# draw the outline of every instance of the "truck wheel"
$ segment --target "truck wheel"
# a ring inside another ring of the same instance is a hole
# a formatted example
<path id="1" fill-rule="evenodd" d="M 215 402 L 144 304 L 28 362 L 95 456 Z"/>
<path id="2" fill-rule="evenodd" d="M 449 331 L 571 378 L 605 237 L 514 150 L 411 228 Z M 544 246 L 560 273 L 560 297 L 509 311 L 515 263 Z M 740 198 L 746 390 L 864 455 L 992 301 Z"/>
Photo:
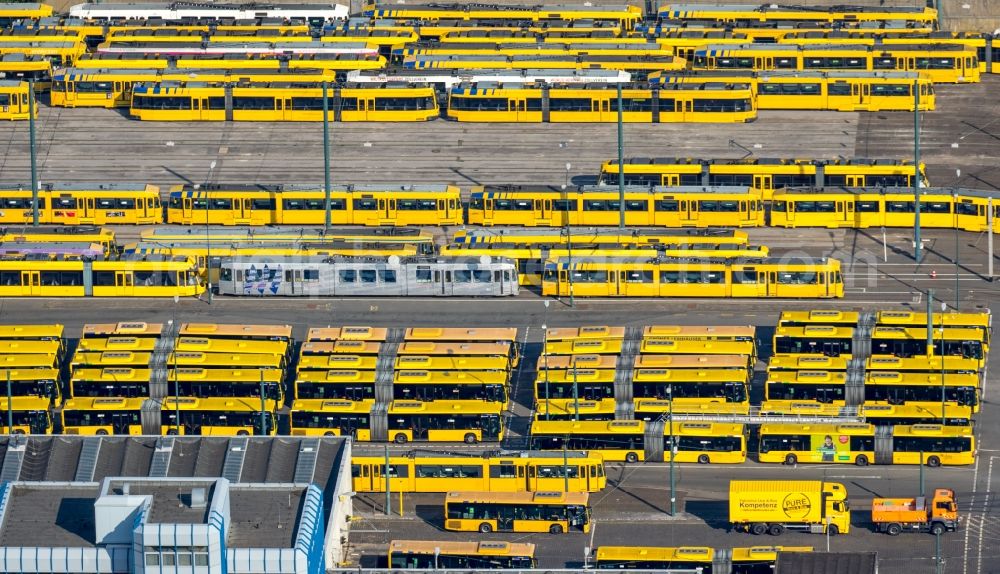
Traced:
<path id="1" fill-rule="evenodd" d="M 797 464 L 797 456 L 793 454 L 789 454 L 785 456 L 784 464 L 786 465 L 793 466 Z"/>
<path id="2" fill-rule="evenodd" d="M 927 460 L 927 466 L 936 468 L 941 466 L 941 462 L 939 456 L 930 456 Z"/>
<path id="3" fill-rule="evenodd" d="M 755 523 L 751 525 L 750 530 L 751 534 L 756 535 L 763 535 L 767 530 L 766 524 L 762 523 Z"/>
<path id="4" fill-rule="evenodd" d="M 710 457 L 706 454 L 702 454 L 698 456 L 697 462 L 700 464 L 708 464 L 712 461 L 710 461 Z"/>
<path id="5" fill-rule="evenodd" d="M 946 529 L 944 525 L 940 523 L 934 523 L 931 527 L 931 533 L 935 535 L 935 536 L 940 535 L 944 533 Z"/>
<path id="6" fill-rule="evenodd" d="M 638 456 L 636 453 L 630 452 L 626 454 L 625 461 L 628 463 L 637 463 L 638 461 Z"/>
<path id="7" fill-rule="evenodd" d="M 892 536 L 896 536 L 900 534 L 902 529 L 900 525 L 894 523 L 886 526 L 885 531 L 888 535 Z"/>
<path id="8" fill-rule="evenodd" d="M 767 532 L 772 536 L 780 536 L 784 531 L 783 525 L 779 524 L 771 524 Z"/>
<path id="9" fill-rule="evenodd" d="M 860 455 L 856 458 L 855 465 L 861 467 L 868 466 L 869 462 L 869 461 L 866 455 Z"/>
<path id="10" fill-rule="evenodd" d="M 831 524 L 828 527 L 828 535 L 831 536 L 837 536 L 839 533 L 839 528 L 837 525 Z"/>

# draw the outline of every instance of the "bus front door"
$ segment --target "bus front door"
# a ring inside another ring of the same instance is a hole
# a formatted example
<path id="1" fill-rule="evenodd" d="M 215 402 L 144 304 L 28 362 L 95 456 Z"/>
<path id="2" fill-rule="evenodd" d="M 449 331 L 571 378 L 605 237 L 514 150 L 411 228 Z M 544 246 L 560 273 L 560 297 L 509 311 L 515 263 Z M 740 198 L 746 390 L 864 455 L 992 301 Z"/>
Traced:
<path id="1" fill-rule="evenodd" d="M 233 224 L 236 225 L 252 225 L 252 200 L 248 198 L 234 198 L 232 201 L 234 219 Z"/>
<path id="2" fill-rule="evenodd" d="M 78 204 L 83 206 L 82 212 L 77 214 L 79 219 L 79 223 L 83 225 L 92 225 L 96 224 L 96 198 L 92 197 L 85 197 L 82 202 L 78 202 Z"/>
<path id="3" fill-rule="evenodd" d="M 40 295 L 40 271 L 21 271 L 21 277 L 22 293 L 25 295 Z"/>
<path id="4" fill-rule="evenodd" d="M 119 272 L 115 272 L 115 277 L 116 295 L 123 296 L 129 296 L 133 294 L 133 276 L 131 272 Z"/>
<path id="5" fill-rule="evenodd" d="M 753 175 L 753 187 L 762 194 L 765 200 L 770 200 L 773 193 L 773 175 Z"/>
<path id="6" fill-rule="evenodd" d="M 378 201 L 378 206 L 380 214 L 380 218 L 379 225 L 395 225 L 397 218 L 397 205 L 395 199 L 388 199 L 380 198 Z"/>
<path id="7" fill-rule="evenodd" d="M 520 98 L 510 98 L 508 101 L 508 112 L 513 116 L 508 119 L 511 121 L 519 122 L 523 121 L 527 121 L 526 112 L 526 99 Z"/>

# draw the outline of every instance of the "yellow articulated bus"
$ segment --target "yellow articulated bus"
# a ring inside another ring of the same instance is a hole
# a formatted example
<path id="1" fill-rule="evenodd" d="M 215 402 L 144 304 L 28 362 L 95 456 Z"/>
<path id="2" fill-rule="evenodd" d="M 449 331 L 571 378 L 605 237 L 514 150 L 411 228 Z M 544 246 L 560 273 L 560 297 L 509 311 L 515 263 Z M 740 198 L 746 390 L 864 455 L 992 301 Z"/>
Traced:
<path id="1" fill-rule="evenodd" d="M 238 70 L 234 69 L 218 70 L 132 69 L 67 68 L 60 70 L 53 75 L 50 99 L 51 106 L 66 107 L 101 107 L 105 108 L 130 107 L 133 88 L 136 83 L 151 84 L 166 82 L 220 82 L 236 84 L 253 84 L 279 82 L 310 83 L 335 82 L 334 71 L 317 69 L 285 70 Z"/>
<path id="2" fill-rule="evenodd" d="M 162 434 L 171 435 L 237 436 L 252 435 L 274 435 L 277 429 L 275 413 L 278 405 L 277 401 L 246 398 L 211 398 L 167 397 L 161 401 L 161 420 Z M 178 413 L 181 418 L 178 425 Z"/>
<path id="3" fill-rule="evenodd" d="M 932 313 L 930 323 L 934 326 L 973 328 L 982 330 L 988 343 L 991 330 L 992 315 L 988 313 L 962 313 L 950 312 L 948 313 Z M 926 313 L 906 311 L 879 311 L 876 315 L 876 324 L 889 326 L 924 327 L 928 324 L 928 317 Z"/>
<path id="4" fill-rule="evenodd" d="M 198 270 L 194 261 L 187 258 L 175 258 L 155 256 L 143 257 L 128 256 L 99 258 L 88 260 L 59 256 L 46 259 L 38 259 L 27 257 L 12 257 L 0 261 L 0 296 L 9 297 L 188 297 L 198 295 L 203 289 L 198 279 Z"/>
<path id="5" fill-rule="evenodd" d="M 302 121 L 319 122 L 323 120 L 323 87 L 301 83 L 263 83 L 255 85 L 208 83 L 193 83 L 161 82 L 157 84 L 137 83 L 133 86 L 130 114 L 137 119 L 148 121 Z M 341 122 L 377 121 L 382 122 L 403 122 L 426 121 L 439 117 L 440 113 L 433 87 L 428 85 L 370 87 L 350 84 L 327 89 L 329 121 Z"/>
<path id="6" fill-rule="evenodd" d="M 387 412 L 376 413 L 371 402 L 360 402 L 314 399 L 299 399 L 294 402 L 290 415 L 292 436 L 352 436 L 359 441 L 380 440 L 374 435 L 380 425 L 386 432 L 387 440 L 401 444 L 413 441 L 448 442 L 497 442 L 503 439 L 504 430 L 501 404 L 480 401 L 456 400 L 425 402 L 411 401 L 394 401 L 388 405 Z M 371 420 L 377 417 L 382 418 L 374 424 Z"/>
<path id="7" fill-rule="evenodd" d="M 170 191 L 166 220 L 171 224 L 194 225 L 212 224 L 217 225 L 322 225 L 325 217 L 325 198 L 322 186 L 279 185 L 275 186 L 221 185 L 195 190 L 190 186 L 175 186 Z M 463 212 L 458 187 L 447 185 L 412 186 L 402 185 L 362 185 L 338 186 L 331 190 L 331 220 L 336 225 L 397 226 L 428 225 L 432 226 L 461 225 Z"/>
<path id="8" fill-rule="evenodd" d="M 407 6 L 397 5 L 381 5 L 373 2 L 365 5 L 362 11 L 363 16 L 374 19 L 414 20 L 431 22 L 454 20 L 464 21 L 487 20 L 500 23 L 507 21 L 545 24 L 551 21 L 605 21 L 617 23 L 629 30 L 643 18 L 641 7 L 631 5 L 609 6 L 511 6 L 480 4 L 440 4 Z"/>
<path id="9" fill-rule="evenodd" d="M 29 119 L 29 112 L 33 117 L 37 117 L 38 109 L 37 100 L 33 111 L 29 105 L 29 83 L 21 80 L 0 80 L 0 119 L 15 120 L 24 120 Z M 0 221 L 7 223 L 11 222 L 24 223 L 31 220 L 23 221 L 12 221 L 0 215 Z M 5 210 L 8 209 L 6 199 L 2 199 Z M 16 211 L 20 205 L 11 207 Z M 0 192 L 7 195 L 4 190 Z"/>
<path id="10" fill-rule="evenodd" d="M 545 296 L 614 297 L 706 297 L 760 298 L 765 297 L 790 298 L 843 298 L 844 292 L 839 260 L 822 259 L 811 262 L 792 262 L 767 259 L 750 262 L 714 260 L 627 259 L 623 258 L 583 261 L 560 258 L 545 263 L 541 293 Z"/>
<path id="11" fill-rule="evenodd" d="M 474 186 L 470 195 L 467 222 L 471 225 L 511 225 L 553 227 L 576 226 L 618 226 L 620 218 L 619 191 L 606 186 L 584 186 L 562 190 L 557 186 Z M 759 227 L 764 225 L 764 212 L 761 193 L 745 187 L 734 186 L 718 187 L 642 187 L 630 186 L 625 189 L 625 220 L 627 226 L 684 227 Z"/>
<path id="12" fill-rule="evenodd" d="M 692 70 L 750 70 L 758 72 L 768 72 L 774 70 L 822 71 L 836 71 L 843 70 L 917 72 L 934 82 L 949 83 L 971 83 L 980 81 L 980 67 L 975 49 L 958 44 L 927 45 L 911 44 L 796 45 L 788 44 L 745 44 L 741 46 L 708 46 L 695 50 L 691 63 Z"/>
<path id="13" fill-rule="evenodd" d="M 226 69 L 236 69 L 241 70 L 318 69 L 338 71 L 384 69 L 387 61 L 383 56 L 367 54 L 291 54 L 278 58 L 270 55 L 254 54 L 209 54 L 181 55 L 169 58 L 160 54 L 96 53 L 83 55 L 72 64 L 76 68 L 119 69 L 164 69 L 171 68 L 194 71 L 201 69 L 221 70 Z"/>
<path id="14" fill-rule="evenodd" d="M 712 463 L 742 463 L 747 458 L 746 430 L 743 424 L 717 423 L 673 423 L 672 430 L 662 421 L 653 422 L 637 421 L 556 421 L 534 420 L 531 427 L 531 449 L 536 450 L 559 450 L 564 449 L 586 451 L 593 455 L 601 456 L 606 461 L 623 461 L 631 463 L 642 461 L 665 461 L 674 456 L 674 462 L 707 464 Z M 670 447 L 671 435 L 674 439 L 673 455 Z"/>
<path id="15" fill-rule="evenodd" d="M 894 7 L 838 6 L 828 7 L 765 5 L 748 4 L 742 5 L 709 5 L 672 3 L 660 6 L 657 15 L 662 20 L 703 20 L 723 22 L 739 27 L 757 22 L 781 22 L 790 21 L 841 23 L 895 21 L 908 25 L 921 23 L 935 25 L 939 12 L 935 9 L 927 7 Z"/>
<path id="16" fill-rule="evenodd" d="M 808 311 L 782 311 L 779 317 L 777 325 L 781 327 L 831 326 L 842 327 L 856 327 L 862 315 L 858 312 L 852 311 L 826 310 L 810 310 Z"/>
<path id="17" fill-rule="evenodd" d="M 47 224 L 80 225 L 158 224 L 163 222 L 158 186 L 144 184 L 99 184 L 95 185 L 77 184 L 46 184 L 40 188 L 38 195 L 39 222 Z M 33 219 L 33 206 L 31 186 L 0 186 L 0 205 L 4 206 L 0 214 L 0 223 L 19 224 L 31 224 Z"/>
<path id="18" fill-rule="evenodd" d="M 652 185 L 672 188 L 687 186 L 746 186 L 762 195 L 764 200 L 771 200 L 775 190 L 794 187 L 863 186 L 881 187 L 912 186 L 915 170 L 911 161 L 894 159 L 839 159 L 833 160 L 781 158 L 714 159 L 675 158 L 631 158 L 624 162 L 623 172 L 626 185 Z M 617 160 L 608 160 L 602 165 L 598 180 L 602 185 L 617 185 L 619 169 Z M 920 169 L 922 186 L 928 185 L 922 163 Z"/>
<path id="19" fill-rule="evenodd" d="M 574 531 L 586 533 L 590 531 L 592 519 L 589 503 L 589 493 L 548 491 L 530 492 L 487 492 L 468 491 L 447 493 L 444 506 L 444 529 L 454 531 L 477 531 L 481 533 L 500 532 L 546 532 L 558 534 Z"/>
<path id="20" fill-rule="evenodd" d="M 9 390 L 10 396 L 19 398 L 23 397 L 42 398 L 46 399 L 57 405 L 61 402 L 61 395 L 59 371 L 51 366 L 47 367 L 25 368 L 0 368 L 0 395 Z M 28 357 L 37 355 L 13 355 L 13 357 Z M 3 359 L 10 357 L 6 355 Z"/>
<path id="21" fill-rule="evenodd" d="M 750 71 L 723 71 L 719 70 L 677 74 L 651 74 L 649 80 L 656 85 L 686 84 L 708 82 L 740 83 L 750 85 L 755 95 L 755 105 L 758 110 L 781 110 L 788 109 L 853 111 L 913 111 L 915 85 L 918 94 L 917 108 L 922 111 L 934 111 L 936 103 L 932 80 L 917 72 L 853 71 L 797 71 L 775 70 L 757 73 Z"/>
<path id="22" fill-rule="evenodd" d="M 3 415 L 0 419 L 0 433 L 7 434 L 53 434 L 53 422 L 49 413 L 50 399 L 46 397 L 14 397 L 9 399 L 5 396 L 0 396 L 0 411 Z M 11 413 L 12 425 L 8 423 L 7 413 Z"/>
<path id="23" fill-rule="evenodd" d="M 389 544 L 388 563 L 389 568 L 422 569 L 435 569 L 439 568 L 483 570 L 496 569 L 531 569 L 536 567 L 535 552 L 535 545 L 528 543 L 515 543 L 496 541 L 465 542 L 445 541 L 422 541 L 394 540 Z"/>
<path id="24" fill-rule="evenodd" d="M 574 451 L 563 453 L 525 451 L 516 453 L 484 453 L 481 457 L 439 453 L 415 453 L 405 456 L 392 456 L 389 461 L 390 492 L 446 492 L 454 488 L 499 492 L 528 492 L 562 490 L 568 485 L 571 492 L 600 492 L 606 485 L 604 464 L 601 458 Z M 355 454 L 352 458 L 353 487 L 356 492 L 384 492 L 386 479 L 384 456 L 359 456 Z"/>
<path id="25" fill-rule="evenodd" d="M 505 410 L 509 405 L 507 386 L 509 374 L 506 370 L 482 371 L 459 370 L 455 371 L 437 371 L 408 369 L 395 371 L 392 388 L 394 401 L 445 401 L 458 400 L 481 401 L 489 403 L 500 403 Z"/>
<path id="26" fill-rule="evenodd" d="M 924 464 L 934 467 L 945 465 L 969 465 L 974 463 L 976 455 L 975 439 L 971 427 L 920 425 L 881 427 L 869 424 L 852 423 L 848 424 L 763 424 L 760 428 L 759 461 L 763 463 L 779 463 L 793 465 L 799 463 L 844 463 L 865 466 L 869 464 Z"/>
<path id="27" fill-rule="evenodd" d="M 714 549 L 707 547 L 638 547 L 600 546 L 595 549 L 595 565 L 598 570 L 670 570 L 704 572 L 717 572 L 721 574 L 753 574 L 773 571 L 779 553 L 796 552 L 811 552 L 813 547 L 765 546 L 725 549 Z"/>
<path id="28" fill-rule="evenodd" d="M 417 355 L 396 356 L 394 367 L 398 370 L 413 370 L 422 369 L 428 371 L 491 371 L 506 372 L 510 366 L 509 360 L 501 357 L 479 356 L 439 356 Z M 303 364 L 300 360 L 300 369 Z"/>
<path id="29" fill-rule="evenodd" d="M 615 122 L 618 117 L 616 89 L 614 85 L 526 84 L 507 86 L 492 83 L 459 84 L 450 91 L 447 117 L 462 122 L 552 122 Z M 622 98 L 623 121 L 641 123 L 696 122 L 747 122 L 756 119 L 753 94 L 748 84 L 708 82 L 700 84 L 669 84 L 657 88 L 644 84 L 623 85 Z"/>
<path id="30" fill-rule="evenodd" d="M 913 189 L 904 187 L 876 188 L 835 188 L 779 189 L 773 195 L 770 225 L 776 227 L 817 227 L 840 228 L 911 227 L 915 226 L 916 210 Z M 938 188 L 920 192 L 921 225 L 930 228 L 959 229 L 975 232 L 986 231 L 988 227 L 987 208 L 989 199 L 996 194 L 974 190 L 949 190 Z M 1000 202 L 994 201 L 994 211 L 1000 206 Z"/>
<path id="31" fill-rule="evenodd" d="M 138 397 L 136 398 L 76 398 L 67 400 L 61 411 L 62 433 L 69 435 L 143 435 L 142 420 L 143 405 L 149 399 Z M 159 415 L 158 411 L 154 414 Z"/>

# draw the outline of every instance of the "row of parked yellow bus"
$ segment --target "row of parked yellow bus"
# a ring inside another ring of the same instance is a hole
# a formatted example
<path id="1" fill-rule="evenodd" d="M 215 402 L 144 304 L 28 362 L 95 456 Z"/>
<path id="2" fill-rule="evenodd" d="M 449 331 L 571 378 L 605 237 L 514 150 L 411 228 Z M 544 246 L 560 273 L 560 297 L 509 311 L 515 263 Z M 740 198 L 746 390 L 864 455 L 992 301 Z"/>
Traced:
<path id="1" fill-rule="evenodd" d="M 827 164 L 804 160 L 783 160 L 748 162 L 674 160 L 665 158 L 660 164 L 629 164 L 625 180 L 640 184 L 625 187 L 625 222 L 627 226 L 677 227 L 847 227 L 913 227 L 916 208 L 912 189 L 896 186 L 909 184 L 917 171 L 903 162 L 834 162 Z M 467 213 L 458 186 L 374 185 L 335 186 L 330 190 L 329 213 L 333 225 L 396 226 L 438 226 L 461 225 L 546 227 L 619 225 L 620 209 L 614 166 L 605 165 L 601 177 L 604 185 L 561 188 L 557 186 L 475 186 L 470 192 Z M 262 226 L 267 225 L 322 225 L 326 217 L 326 195 L 320 185 L 250 185 L 174 186 L 168 191 L 165 210 L 161 203 L 158 186 L 135 184 L 66 185 L 48 184 L 38 191 L 37 211 L 39 223 L 73 225 L 157 224 Z M 993 192 L 967 189 L 921 188 L 920 195 L 921 226 L 978 232 L 987 231 L 991 218 L 994 232 L 1000 231 L 1000 203 Z M 31 224 L 36 209 L 29 184 L 0 189 L 0 224 Z M 806 184 L 820 171 L 827 188 L 780 187 Z M 766 216 L 765 197 L 770 196 L 770 221 Z"/>

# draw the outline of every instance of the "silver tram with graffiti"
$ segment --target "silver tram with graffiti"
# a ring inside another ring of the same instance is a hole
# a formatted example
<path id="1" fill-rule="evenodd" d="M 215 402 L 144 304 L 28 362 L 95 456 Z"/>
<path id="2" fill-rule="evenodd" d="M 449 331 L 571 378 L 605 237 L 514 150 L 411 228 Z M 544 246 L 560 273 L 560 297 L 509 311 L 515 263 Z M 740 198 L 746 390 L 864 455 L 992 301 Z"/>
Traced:
<path id="1" fill-rule="evenodd" d="M 439 259 L 432 257 L 368 257 L 275 256 L 222 259 L 220 266 L 218 289 L 220 295 L 245 296 L 427 296 L 463 296 L 496 297 L 517 295 L 519 288 L 516 264 L 507 258 L 474 257 Z"/>

